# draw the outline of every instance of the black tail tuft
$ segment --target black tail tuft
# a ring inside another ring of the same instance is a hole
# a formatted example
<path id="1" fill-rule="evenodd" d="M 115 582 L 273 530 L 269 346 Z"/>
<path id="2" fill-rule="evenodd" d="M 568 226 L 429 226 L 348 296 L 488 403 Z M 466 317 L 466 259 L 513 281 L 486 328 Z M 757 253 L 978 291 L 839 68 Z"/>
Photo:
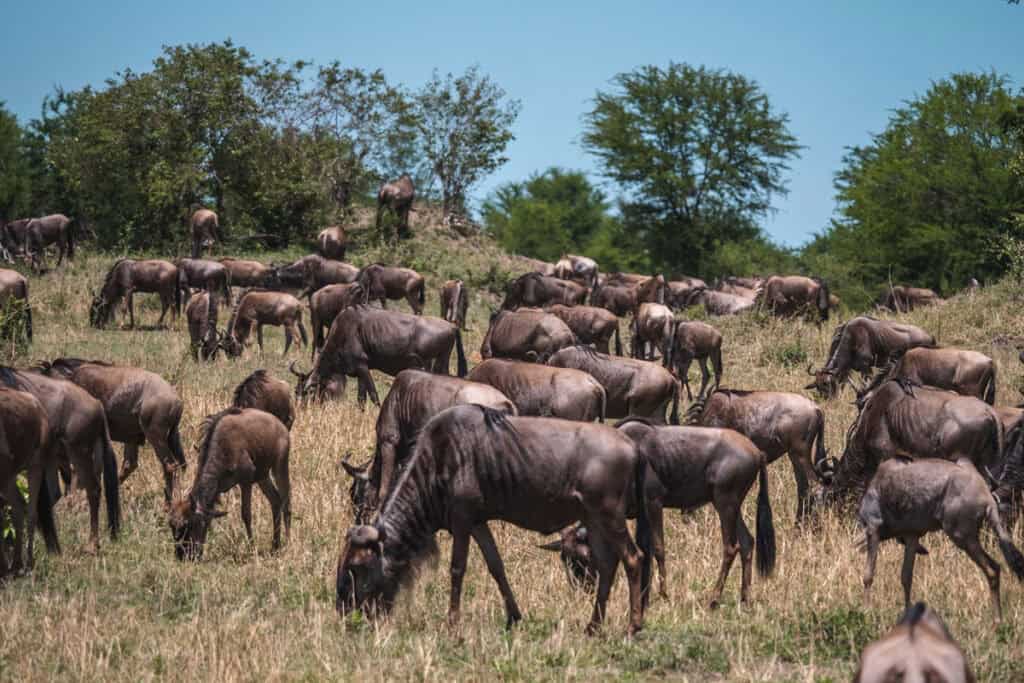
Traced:
<path id="1" fill-rule="evenodd" d="M 45 480 L 40 487 L 37 503 L 37 518 L 40 530 L 44 538 L 48 552 L 58 555 L 61 551 L 59 543 L 54 510 L 55 501 Z"/>
<path id="2" fill-rule="evenodd" d="M 999 540 L 999 547 L 1007 564 L 1016 577 L 1020 580 L 1024 581 L 1024 556 L 1013 544 L 1009 537 Z"/>
<path id="3" fill-rule="evenodd" d="M 456 323 L 454 331 L 455 335 L 455 342 L 457 358 L 457 369 L 458 377 L 463 378 L 468 374 L 468 366 L 463 344 L 461 332 Z"/>
<path id="4" fill-rule="evenodd" d="M 648 515 L 645 493 L 645 483 L 647 464 L 645 459 L 642 455 L 638 457 L 634 472 L 634 490 L 637 508 L 636 543 L 643 555 L 641 566 L 641 584 L 642 606 L 646 609 L 650 594 L 653 560 L 653 536 Z"/>
<path id="5" fill-rule="evenodd" d="M 620 334 L 619 323 L 617 320 L 616 323 L 614 332 L 615 346 L 615 354 L 621 357 L 623 354 Z"/>
<path id="6" fill-rule="evenodd" d="M 418 301 L 421 306 L 425 304 L 425 283 L 421 283 L 418 293 Z"/>
<path id="7" fill-rule="evenodd" d="M 77 221 L 72 220 L 67 226 L 66 240 L 67 246 L 67 258 L 71 260 L 74 256 L 75 248 L 75 225 Z"/>
<path id="8" fill-rule="evenodd" d="M 177 463 L 183 467 L 186 465 L 186 459 L 181 440 L 179 427 L 176 423 L 169 433 L 168 444 Z"/>
<path id="9" fill-rule="evenodd" d="M 816 432 L 814 436 L 815 442 L 815 449 L 814 464 L 815 470 L 819 469 L 826 459 L 827 455 L 825 447 L 825 431 L 824 416 L 822 410 L 817 410 L 817 419 Z"/>
<path id="10" fill-rule="evenodd" d="M 680 425 L 679 408 L 679 404 L 680 384 L 678 380 L 673 380 L 672 399 L 672 408 L 670 418 L 670 424 L 675 425 Z"/>
<path id="11" fill-rule="evenodd" d="M 996 394 L 996 378 L 995 369 L 993 368 L 989 372 L 987 386 L 984 397 L 985 402 L 990 405 L 994 405 Z"/>
<path id="12" fill-rule="evenodd" d="M 757 501 L 756 526 L 757 531 L 756 542 L 756 556 L 759 574 L 764 577 L 772 576 L 776 559 L 776 542 L 772 516 L 772 511 L 768 492 L 767 465 L 763 463 L 760 467 L 759 474 L 759 491 Z"/>
<path id="13" fill-rule="evenodd" d="M 108 525 L 110 533 L 112 539 L 116 539 L 121 529 L 121 514 L 118 476 L 116 458 L 109 437 L 104 436 L 102 460 L 103 464 L 103 487 L 107 510 Z"/>

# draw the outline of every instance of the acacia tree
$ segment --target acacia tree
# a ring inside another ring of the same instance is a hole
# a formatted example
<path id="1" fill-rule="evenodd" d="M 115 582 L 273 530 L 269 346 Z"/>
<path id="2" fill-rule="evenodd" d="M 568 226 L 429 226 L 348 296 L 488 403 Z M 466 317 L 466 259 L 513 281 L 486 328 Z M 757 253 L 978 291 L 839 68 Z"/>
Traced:
<path id="1" fill-rule="evenodd" d="M 771 210 L 773 197 L 787 192 L 783 174 L 800 149 L 787 126 L 789 117 L 775 111 L 757 83 L 739 74 L 671 62 L 666 69 L 649 65 L 613 77 L 611 90 L 597 92 L 592 110 L 584 116 L 583 147 L 600 160 L 603 174 L 618 184 L 623 193 L 620 206 L 625 228 L 645 244 L 657 267 L 708 276 L 709 259 L 719 244 L 758 238 L 757 220 Z"/>

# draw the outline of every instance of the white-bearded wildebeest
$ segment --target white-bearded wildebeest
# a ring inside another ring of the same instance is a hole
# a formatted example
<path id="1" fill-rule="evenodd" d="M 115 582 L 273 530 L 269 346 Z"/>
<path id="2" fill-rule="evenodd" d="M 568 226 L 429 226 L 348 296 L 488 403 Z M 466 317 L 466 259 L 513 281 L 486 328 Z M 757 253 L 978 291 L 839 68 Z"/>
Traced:
<path id="1" fill-rule="evenodd" d="M 280 420 L 289 431 L 293 424 L 295 415 L 291 388 L 285 381 L 275 378 L 266 369 L 256 369 L 236 387 L 234 392 L 232 406 L 238 408 L 251 408 L 260 410 L 275 416 Z"/>
<path id="2" fill-rule="evenodd" d="M 317 254 L 311 254 L 303 257 L 292 263 L 274 268 L 272 278 L 274 282 L 274 288 L 285 288 L 314 292 L 330 284 L 347 284 L 357 281 L 360 271 L 357 267 L 349 264 L 324 258 Z"/>
<path id="3" fill-rule="evenodd" d="M 302 304 L 296 297 L 284 292 L 261 290 L 247 290 L 239 298 L 230 318 L 221 344 L 228 356 L 239 357 L 247 346 L 254 327 L 260 353 L 263 352 L 263 325 L 280 326 L 284 328 L 285 340 L 283 355 L 287 355 L 292 342 L 297 338 L 300 345 L 308 344 L 307 332 L 302 322 Z"/>
<path id="4" fill-rule="evenodd" d="M 662 359 L 667 359 L 671 342 L 674 323 L 674 316 L 672 310 L 663 304 L 653 303 L 641 303 L 634 313 L 632 324 L 631 354 L 633 358 L 655 359 L 655 349 L 661 352 Z"/>
<path id="5" fill-rule="evenodd" d="M 890 358 L 911 348 L 923 346 L 935 346 L 935 338 L 921 328 L 911 325 L 864 316 L 858 316 L 837 327 L 833 335 L 826 364 L 822 369 L 815 372 L 808 368 L 808 372 L 815 380 L 804 388 L 811 390 L 816 390 L 826 399 L 836 395 L 843 383 L 850 381 L 850 372 L 857 371 L 866 382 L 872 369 L 886 364 Z"/>
<path id="6" fill-rule="evenodd" d="M 513 311 L 501 311 L 492 313 L 489 326 L 481 347 L 481 356 L 485 359 L 493 357 L 511 358 L 533 362 L 546 363 L 552 354 L 562 348 L 576 344 L 575 336 L 567 325 L 558 317 L 539 309 L 521 309 Z"/>
<path id="7" fill-rule="evenodd" d="M 75 225 L 73 220 L 62 214 L 55 214 L 37 218 L 31 219 L 25 229 L 25 253 L 30 256 L 33 269 L 39 272 L 45 270 L 45 249 L 54 243 L 57 247 L 59 255 L 57 266 L 61 265 L 66 255 L 69 260 L 74 257 L 74 239 Z"/>
<path id="8" fill-rule="evenodd" d="M 744 434 L 764 453 L 769 464 L 788 453 L 796 482 L 798 498 L 797 519 L 802 520 L 809 511 L 809 483 L 818 480 L 816 466 L 820 466 L 826 459 L 824 413 L 814 402 L 798 394 L 767 391 L 741 391 L 717 388 L 709 396 L 694 403 L 687 415 L 688 423 L 708 427 L 729 428 Z"/>
<path id="9" fill-rule="evenodd" d="M 880 370 L 867 390 L 887 379 L 902 378 L 914 383 L 953 391 L 962 395 L 976 397 L 993 406 L 996 393 L 996 369 L 994 361 L 989 357 L 979 352 L 950 348 L 917 347 L 893 355 L 888 366 Z"/>
<path id="10" fill-rule="evenodd" d="M 347 376 L 356 377 L 358 381 L 358 403 L 364 405 L 367 393 L 374 405 L 381 405 L 370 371 L 375 369 L 393 376 L 406 369 L 427 369 L 437 374 L 448 375 L 453 346 L 456 352 L 458 377 L 464 377 L 468 370 L 460 329 L 456 326 L 437 318 L 413 315 L 360 305 L 343 310 L 332 324 L 326 340 L 309 373 L 301 373 L 292 365 L 291 370 L 298 378 L 295 396 L 321 398 L 328 393 L 334 394 L 344 391 Z"/>
<path id="11" fill-rule="evenodd" d="M 372 301 L 379 301 L 382 307 L 387 309 L 387 300 L 406 300 L 415 315 L 421 315 L 425 301 L 425 280 L 422 275 L 411 269 L 384 265 L 379 263 L 375 263 L 365 267 L 360 271 L 356 280 L 367 292 L 368 299 Z"/>
<path id="12" fill-rule="evenodd" d="M 911 460 L 893 458 L 879 465 L 860 504 L 858 517 L 865 534 L 867 557 L 864 579 L 865 602 L 869 602 L 880 541 L 898 537 L 905 546 L 901 576 L 906 608 L 910 606 L 914 565 L 921 537 L 929 532 L 941 529 L 983 572 L 988 583 L 995 621 L 1002 620 L 999 591 L 1000 565 L 983 550 L 979 536 L 982 524 L 986 522 L 996 535 L 1003 557 L 1018 579 L 1024 580 L 1024 557 L 1015 546 L 1000 517 L 997 503 L 984 479 L 967 458 L 952 461 L 930 458 Z"/>
<path id="13" fill-rule="evenodd" d="M 286 537 L 290 534 L 291 518 L 289 468 L 290 434 L 278 418 L 261 410 L 232 407 L 206 418 L 204 422 L 194 482 L 187 496 L 169 506 L 169 521 L 174 540 L 176 559 L 200 560 L 211 520 L 227 513 L 214 509 L 221 494 L 237 486 L 241 489 L 241 515 L 248 538 L 252 542 L 251 513 L 252 485 L 257 484 L 267 499 L 272 511 L 273 523 L 272 549 L 277 550 L 281 543 L 281 522 L 283 518 Z"/>
<path id="14" fill-rule="evenodd" d="M 696 427 L 657 426 L 641 418 L 627 418 L 616 427 L 632 439 L 647 465 L 642 486 L 635 489 L 643 491 L 643 504 L 650 519 L 653 552 L 659 567 L 660 595 L 667 598 L 663 510 L 667 508 L 692 511 L 712 502 L 719 517 L 723 546 L 722 563 L 709 605 L 717 608 L 731 567 L 738 552 L 742 563 L 741 602 L 748 602 L 752 571 L 752 557 L 755 543 L 742 517 L 742 504 L 755 480 L 760 479 L 756 518 L 756 544 L 758 571 L 763 576 L 770 576 L 774 569 L 776 553 L 775 535 L 768 489 L 765 457 L 750 440 L 734 430 Z M 579 528 L 563 532 L 561 540 L 540 547 L 560 551 L 567 568 L 587 588 L 593 574 L 591 534 Z M 636 508 L 636 496 L 627 498 L 627 515 L 631 517 Z"/>
<path id="15" fill-rule="evenodd" d="M 383 211 L 386 208 L 396 215 L 398 220 L 397 232 L 399 237 L 403 238 L 409 236 L 409 217 L 415 197 L 415 188 L 411 178 L 408 174 L 404 174 L 396 180 L 383 183 L 377 193 L 377 208 L 375 220 L 376 230 L 380 229 Z"/>
<path id="16" fill-rule="evenodd" d="M 666 291 L 665 304 L 674 310 L 679 310 L 686 307 L 686 302 L 690 292 L 697 287 L 706 288 L 707 285 L 705 281 L 698 278 L 684 276 L 676 280 L 671 280 L 666 283 Z"/>
<path id="17" fill-rule="evenodd" d="M 457 325 L 463 330 L 467 329 L 466 325 L 469 303 L 469 295 L 462 280 L 447 280 L 442 286 L 440 294 L 440 318 Z"/>
<path id="18" fill-rule="evenodd" d="M 433 374 L 418 370 L 404 370 L 397 375 L 383 403 L 376 422 L 376 446 L 373 458 L 368 466 L 356 467 L 343 460 L 342 466 L 353 479 L 350 495 L 355 512 L 356 524 L 368 522 L 390 490 L 412 453 L 419 433 L 429 420 L 441 412 L 456 405 L 478 404 L 508 415 L 517 415 L 516 407 L 506 396 L 492 386 L 464 379 Z"/>
<path id="19" fill-rule="evenodd" d="M 193 212 L 190 219 L 191 258 L 196 259 L 200 258 L 203 249 L 209 247 L 215 242 L 220 240 L 218 215 L 214 212 L 203 207 Z"/>
<path id="20" fill-rule="evenodd" d="M 539 418 L 511 417 L 479 405 L 452 407 L 432 419 L 421 432 L 412 457 L 374 523 L 350 528 L 337 565 L 336 608 L 343 614 L 354 608 L 372 613 L 389 611 L 418 561 L 436 549 L 435 533 L 443 528 L 452 534 L 451 587 L 448 621 L 454 627 L 459 619 L 462 586 L 471 536 L 475 541 L 504 599 L 508 627 L 522 618 L 487 522 L 499 519 L 524 529 L 549 534 L 580 520 L 587 526 L 598 576 L 598 588 L 588 633 L 596 632 L 605 618 L 607 600 L 619 563 L 624 564 L 629 584 L 629 634 L 641 630 L 651 567 L 650 528 L 641 490 L 646 464 L 629 438 L 608 426 Z M 636 546 L 630 536 L 625 519 L 627 490 L 635 486 L 639 507 Z"/>
<path id="21" fill-rule="evenodd" d="M 232 284 L 230 272 L 222 262 L 200 259 L 178 259 L 175 263 L 179 273 L 179 285 L 185 294 L 186 298 L 191 295 L 193 289 L 207 291 L 213 293 L 220 292 L 229 306 L 232 300 L 231 289 Z"/>
<path id="22" fill-rule="evenodd" d="M 168 310 L 172 310 L 175 318 L 180 315 L 182 300 L 178 269 L 174 264 L 163 260 L 147 260 L 119 259 L 108 272 L 100 292 L 94 297 L 90 307 L 90 322 L 93 327 L 102 328 L 110 321 L 113 316 L 116 305 L 123 300 L 126 305 L 129 316 L 129 327 L 134 329 L 134 294 L 138 292 L 159 294 L 162 308 L 157 325 L 161 326 Z"/>
<path id="23" fill-rule="evenodd" d="M 897 285 L 888 289 L 880 295 L 876 303 L 880 307 L 899 313 L 912 311 L 916 308 L 939 304 L 943 302 L 935 290 Z"/>
<path id="24" fill-rule="evenodd" d="M 0 309 L 6 308 L 8 301 L 23 301 L 23 323 L 25 335 L 28 341 L 32 341 L 33 336 L 32 315 L 29 300 L 29 288 L 27 279 L 16 271 L 8 269 L 0 269 Z"/>
<path id="25" fill-rule="evenodd" d="M 921 601 L 906 610 L 897 624 L 883 637 L 867 645 L 861 655 L 858 669 L 852 683 L 975 683 L 975 678 L 970 669 L 963 651 L 953 638 L 940 618 Z"/>
<path id="26" fill-rule="evenodd" d="M 703 398 L 711 376 L 706 363 L 710 359 L 714 374 L 713 390 L 719 387 L 723 371 L 721 348 L 723 335 L 711 325 L 698 321 L 684 321 L 675 321 L 667 356 L 665 360 L 665 366 L 676 373 L 686 389 L 688 401 L 693 399 L 689 383 L 689 369 L 694 359 L 698 361 L 702 377 L 698 398 Z"/>
<path id="27" fill-rule="evenodd" d="M 44 455 L 44 461 L 69 466 L 75 475 L 75 484 L 86 491 L 90 512 L 89 552 L 97 552 L 99 545 L 99 510 L 101 493 L 105 494 L 107 519 L 111 538 L 116 538 L 120 528 L 120 507 L 117 465 L 102 404 L 82 388 L 67 380 L 48 377 L 40 373 L 0 366 L 0 384 L 9 388 L 29 393 L 37 399 L 46 413 L 48 427 L 46 441 L 49 452 Z M 20 444 L 23 435 L 19 433 L 17 439 Z"/>
<path id="28" fill-rule="evenodd" d="M 217 328 L 219 311 L 217 296 L 205 291 L 190 297 L 185 309 L 185 314 L 190 336 L 190 347 L 194 360 L 211 360 L 215 358 L 221 342 Z"/>
<path id="29" fill-rule="evenodd" d="M 743 296 L 710 290 L 706 288 L 694 287 L 689 293 L 685 301 L 685 307 L 703 305 L 707 313 L 713 316 L 736 315 L 752 309 L 755 305 L 755 300 Z"/>
<path id="30" fill-rule="evenodd" d="M 493 358 L 485 361 L 473 368 L 467 378 L 472 381 L 486 384 L 497 389 L 513 403 L 520 415 L 529 416 L 554 417 L 585 422 L 604 421 L 606 406 L 606 394 L 600 383 L 588 373 L 573 369 L 553 367 L 534 363 Z"/>
<path id="31" fill-rule="evenodd" d="M 591 288 L 597 284 L 599 271 L 598 264 L 593 259 L 583 256 L 569 254 L 563 256 L 555 265 L 555 276 L 561 279 L 573 281 L 587 288 Z"/>
<path id="32" fill-rule="evenodd" d="M 113 365 L 99 361 L 89 361 L 73 358 L 58 358 L 49 363 L 41 363 L 37 368 L 48 376 L 64 378 L 83 388 L 103 405 L 111 440 L 125 444 L 123 460 L 119 480 L 122 484 L 138 465 L 138 450 L 145 442 L 149 442 L 162 466 L 165 485 L 165 502 L 170 503 L 173 494 L 175 473 L 186 468 L 186 460 L 180 437 L 179 426 L 184 406 L 175 389 L 158 375 L 139 368 Z"/>
<path id="33" fill-rule="evenodd" d="M 24 218 L 11 221 L 0 225 L 0 248 L 2 248 L 3 258 L 11 264 L 18 257 L 23 257 L 25 253 L 26 238 L 28 225 L 31 220 L 30 218 Z"/>
<path id="34" fill-rule="evenodd" d="M 776 275 L 768 278 L 764 283 L 761 291 L 762 301 L 767 310 L 777 316 L 795 316 L 810 310 L 816 313 L 820 322 L 828 321 L 830 308 L 830 292 L 827 284 L 823 279 L 800 276 L 780 276 Z"/>
<path id="35" fill-rule="evenodd" d="M 340 226 L 330 226 L 321 231 L 318 235 L 317 240 L 317 249 L 320 255 L 328 259 L 343 261 L 345 257 L 347 248 L 347 239 L 344 229 Z"/>
<path id="36" fill-rule="evenodd" d="M 568 306 L 560 304 L 546 306 L 545 311 L 561 319 L 569 328 L 575 336 L 577 341 L 582 344 L 592 344 L 599 352 L 610 353 L 610 340 L 614 336 L 616 354 L 622 356 L 622 349 L 618 317 L 604 308 L 580 305 L 576 306 Z"/>
<path id="37" fill-rule="evenodd" d="M 329 330 L 334 320 L 341 311 L 353 306 L 368 303 L 367 290 L 357 282 L 349 284 L 332 284 L 319 289 L 310 295 L 310 316 L 313 339 L 311 352 L 314 356 L 323 346 L 325 338 L 325 330 Z"/>
<path id="38" fill-rule="evenodd" d="M 671 413 L 670 420 L 674 425 L 679 423 L 678 405 L 679 386 L 670 372 L 656 363 L 628 358 L 615 357 L 597 352 L 589 346 L 578 345 L 561 349 L 548 360 L 548 364 L 553 367 L 581 370 L 590 375 L 603 386 L 606 396 L 606 418 L 622 418 L 630 416 L 644 417 L 659 423 L 665 423 L 666 410 L 671 401 Z"/>
<path id="39" fill-rule="evenodd" d="M 596 285 L 591 292 L 589 301 L 590 305 L 606 309 L 620 317 L 635 313 L 639 305 L 643 303 L 665 303 L 667 286 L 662 275 L 651 277 L 645 277 L 641 281 L 634 283 L 612 281 L 610 277 L 604 284 Z"/>
<path id="40" fill-rule="evenodd" d="M 504 300 L 501 307 L 502 310 L 513 310 L 523 307 L 544 307 L 552 304 L 579 305 L 585 303 L 587 296 L 587 291 L 585 287 L 574 282 L 536 273 L 527 273 L 508 283 Z"/>
<path id="41" fill-rule="evenodd" d="M 272 288 L 275 284 L 274 268 L 257 261 L 237 259 L 226 257 L 217 260 L 229 271 L 231 285 L 235 287 L 248 288 Z"/>

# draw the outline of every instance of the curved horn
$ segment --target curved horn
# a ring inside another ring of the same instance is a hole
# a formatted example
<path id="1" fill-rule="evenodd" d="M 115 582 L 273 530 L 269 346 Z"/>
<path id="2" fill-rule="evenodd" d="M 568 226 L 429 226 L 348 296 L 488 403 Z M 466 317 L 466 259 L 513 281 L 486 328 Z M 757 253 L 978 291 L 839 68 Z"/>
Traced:
<path id="1" fill-rule="evenodd" d="M 351 478 L 365 481 L 369 481 L 369 477 L 366 466 L 362 467 L 357 466 L 350 463 L 349 460 L 351 457 L 351 451 L 340 461 L 340 465 Z"/>
<path id="2" fill-rule="evenodd" d="M 536 546 L 539 549 L 551 551 L 556 552 L 561 552 L 562 544 L 560 540 L 556 540 L 545 544 L 540 544 Z"/>
<path id="3" fill-rule="evenodd" d="M 812 363 L 808 365 L 807 370 L 806 370 L 808 375 L 812 376 L 816 376 L 816 374 L 814 370 L 813 369 L 813 363 Z"/>
<path id="4" fill-rule="evenodd" d="M 304 374 L 296 370 L 295 367 L 298 362 L 297 360 L 293 360 L 289 365 L 288 368 L 290 372 L 300 378 L 304 378 L 308 376 L 309 372 Z"/>

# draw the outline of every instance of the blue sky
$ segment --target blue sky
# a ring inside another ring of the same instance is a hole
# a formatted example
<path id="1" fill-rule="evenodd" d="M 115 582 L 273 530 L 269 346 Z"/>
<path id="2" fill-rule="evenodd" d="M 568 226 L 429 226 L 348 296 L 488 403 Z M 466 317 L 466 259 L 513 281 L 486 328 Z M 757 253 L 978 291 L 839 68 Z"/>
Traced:
<path id="1" fill-rule="evenodd" d="M 1024 8 L 996 0 L 816 2 L 586 2 L 572 1 L 466 2 L 354 2 L 323 0 L 289 3 L 177 0 L 121 2 L 11 1 L 3 10 L 5 29 L 0 45 L 0 96 L 22 121 L 37 116 L 41 99 L 57 84 L 72 89 L 102 81 L 125 66 L 144 71 L 163 44 L 219 41 L 229 37 L 262 58 L 333 60 L 369 68 L 381 67 L 392 80 L 417 88 L 435 69 L 458 72 L 476 62 L 523 105 L 507 164 L 474 193 L 478 199 L 503 181 L 517 180 L 553 165 L 595 172 L 593 161 L 579 148 L 580 119 L 593 96 L 615 74 L 643 64 L 691 63 L 734 70 L 758 81 L 778 110 L 789 113 L 792 131 L 806 148 L 790 173 L 790 195 L 776 201 L 778 212 L 764 227 L 779 242 L 797 246 L 827 225 L 834 208 L 832 178 L 846 146 L 866 143 L 869 133 L 883 128 L 890 110 L 955 70 L 996 70 L 1024 86 Z"/>

